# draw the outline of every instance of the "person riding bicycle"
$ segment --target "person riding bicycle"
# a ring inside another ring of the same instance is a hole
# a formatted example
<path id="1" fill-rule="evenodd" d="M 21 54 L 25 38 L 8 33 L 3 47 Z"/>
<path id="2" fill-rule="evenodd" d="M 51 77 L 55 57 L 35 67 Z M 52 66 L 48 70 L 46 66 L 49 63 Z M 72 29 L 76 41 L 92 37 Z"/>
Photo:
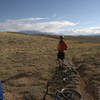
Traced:
<path id="1" fill-rule="evenodd" d="M 60 40 L 58 44 L 58 51 L 57 58 L 59 65 L 59 67 L 63 67 L 63 64 L 65 56 L 65 50 L 67 50 L 68 46 L 66 42 L 64 40 L 64 36 L 60 36 Z"/>

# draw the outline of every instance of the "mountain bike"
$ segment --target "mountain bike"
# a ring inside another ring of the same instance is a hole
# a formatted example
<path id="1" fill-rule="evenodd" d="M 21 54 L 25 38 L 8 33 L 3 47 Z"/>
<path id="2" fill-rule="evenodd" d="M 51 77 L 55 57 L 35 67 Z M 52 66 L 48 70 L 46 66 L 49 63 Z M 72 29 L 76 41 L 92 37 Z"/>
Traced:
<path id="1" fill-rule="evenodd" d="M 56 93 L 48 93 L 48 88 L 50 85 L 48 81 L 47 84 L 47 85 L 45 94 L 42 100 L 46 100 L 46 96 L 48 95 L 52 97 L 53 99 L 54 100 L 82 100 L 81 94 L 75 90 L 74 89 L 70 89 L 66 88 L 61 90 L 62 91 L 57 90 Z"/>
<path id="2" fill-rule="evenodd" d="M 42 100 L 46 100 L 46 96 L 48 95 L 52 97 L 54 100 L 61 100 L 59 96 L 58 98 L 55 93 L 48 93 L 48 87 L 50 86 L 50 82 L 49 81 L 47 82 L 46 91 L 44 95 Z"/>
<path id="3" fill-rule="evenodd" d="M 64 60 L 59 59 L 58 58 L 57 63 L 59 67 L 59 69 L 65 69 L 66 68 L 71 74 L 73 71 L 74 74 L 78 74 L 77 71 L 74 66 L 73 66 L 69 63 Z"/>

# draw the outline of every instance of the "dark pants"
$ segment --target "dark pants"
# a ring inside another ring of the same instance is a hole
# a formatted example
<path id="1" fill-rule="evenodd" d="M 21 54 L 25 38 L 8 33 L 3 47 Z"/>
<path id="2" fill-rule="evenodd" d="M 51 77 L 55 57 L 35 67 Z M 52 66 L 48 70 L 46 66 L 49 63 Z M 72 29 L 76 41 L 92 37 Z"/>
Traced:
<path id="1" fill-rule="evenodd" d="M 63 60 L 65 57 L 65 53 L 64 53 L 60 51 L 59 51 L 57 55 L 57 59 L 59 59 Z"/>

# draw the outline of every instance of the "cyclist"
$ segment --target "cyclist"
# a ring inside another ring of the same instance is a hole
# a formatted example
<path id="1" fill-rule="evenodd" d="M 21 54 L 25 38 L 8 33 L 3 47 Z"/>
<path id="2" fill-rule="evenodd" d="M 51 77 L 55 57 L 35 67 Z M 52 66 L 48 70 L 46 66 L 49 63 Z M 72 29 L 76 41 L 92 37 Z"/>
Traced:
<path id="1" fill-rule="evenodd" d="M 60 40 L 58 44 L 58 49 L 57 60 L 60 68 L 63 67 L 64 60 L 65 56 L 65 50 L 67 50 L 68 46 L 66 42 L 64 40 L 64 36 L 60 36 Z"/>

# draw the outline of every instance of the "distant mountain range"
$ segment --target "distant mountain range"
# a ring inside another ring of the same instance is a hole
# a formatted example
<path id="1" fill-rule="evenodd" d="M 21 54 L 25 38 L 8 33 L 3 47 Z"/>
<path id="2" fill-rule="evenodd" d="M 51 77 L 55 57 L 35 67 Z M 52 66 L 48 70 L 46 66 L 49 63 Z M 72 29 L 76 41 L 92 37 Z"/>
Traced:
<path id="1" fill-rule="evenodd" d="M 25 30 L 23 31 L 19 31 L 23 33 L 34 34 L 52 34 L 53 35 L 54 34 L 55 36 L 55 33 L 45 32 L 38 31 L 34 30 L 33 31 Z M 93 33 L 86 35 L 74 35 L 77 36 L 100 36 L 100 32 L 99 34 L 93 34 L 95 33 L 91 34 Z"/>
<path id="2" fill-rule="evenodd" d="M 19 31 L 23 33 L 34 34 L 55 34 L 53 33 L 47 32 L 43 32 L 34 30 L 32 31 L 27 30 L 23 31 Z"/>
<path id="3" fill-rule="evenodd" d="M 100 36 L 100 34 L 91 34 L 88 36 Z"/>

